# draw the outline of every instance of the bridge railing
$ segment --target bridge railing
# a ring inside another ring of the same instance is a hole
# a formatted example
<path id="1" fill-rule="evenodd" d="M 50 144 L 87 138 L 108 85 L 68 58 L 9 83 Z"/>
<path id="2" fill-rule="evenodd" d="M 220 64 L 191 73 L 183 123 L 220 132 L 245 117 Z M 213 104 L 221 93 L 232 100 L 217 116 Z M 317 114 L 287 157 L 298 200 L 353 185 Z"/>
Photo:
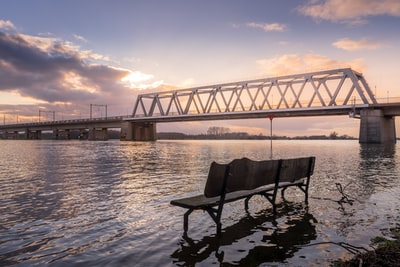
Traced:
<path id="1" fill-rule="evenodd" d="M 0 125 L 0 128 L 11 128 L 16 127 L 20 128 L 23 127 L 42 126 L 51 125 L 58 126 L 56 125 L 76 124 L 87 123 L 104 122 L 121 121 L 125 118 L 131 117 L 129 115 L 125 115 L 123 116 L 118 116 L 102 117 L 94 118 L 74 119 L 62 120 L 58 120 L 50 121 L 52 120 L 37 122 L 20 123 L 8 124 Z"/>
<path id="2" fill-rule="evenodd" d="M 133 112 L 132 117 L 151 117 L 185 115 L 200 115 L 214 113 L 247 112 L 262 110 L 291 109 L 336 106 L 343 106 L 359 104 L 373 104 L 377 103 L 374 95 L 362 75 L 350 69 L 338 69 L 334 70 L 309 73 L 231 83 L 221 84 L 164 92 L 151 93 L 138 95 Z"/>

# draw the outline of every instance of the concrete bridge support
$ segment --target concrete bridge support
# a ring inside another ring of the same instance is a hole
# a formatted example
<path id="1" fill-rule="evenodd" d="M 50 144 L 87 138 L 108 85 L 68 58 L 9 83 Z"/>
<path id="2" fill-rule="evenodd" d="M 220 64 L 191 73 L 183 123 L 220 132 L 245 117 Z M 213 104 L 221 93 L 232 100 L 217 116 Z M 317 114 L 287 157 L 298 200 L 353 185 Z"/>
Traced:
<path id="1" fill-rule="evenodd" d="M 361 110 L 360 115 L 361 119 L 360 126 L 359 139 L 359 143 L 396 143 L 396 136 L 395 121 L 394 117 L 390 116 L 384 116 L 383 111 L 378 109 L 364 109 L 366 110 Z"/>
<path id="2" fill-rule="evenodd" d="M 70 130 L 68 129 L 62 130 L 58 129 L 54 129 L 53 132 L 53 136 L 55 140 L 70 140 Z"/>
<path id="3" fill-rule="evenodd" d="M 28 129 L 26 129 L 25 132 L 25 138 L 28 140 L 40 140 L 41 138 L 41 132 L 40 130 L 32 131 Z"/>
<path id="4" fill-rule="evenodd" d="M 101 140 L 105 141 L 108 140 L 108 130 L 107 128 L 103 128 L 100 130 L 95 129 L 97 128 L 90 128 L 89 131 L 88 140 L 93 140 L 91 141 L 97 140 Z"/>
<path id="5" fill-rule="evenodd" d="M 71 135 L 70 134 L 70 129 L 66 129 L 64 130 L 65 138 L 65 139 L 70 140 Z"/>
<path id="6" fill-rule="evenodd" d="M 88 140 L 89 138 L 89 133 L 90 132 L 86 131 L 86 129 L 80 129 L 79 131 L 80 133 L 78 138 L 81 140 Z"/>
<path id="7" fill-rule="evenodd" d="M 17 131 L 10 132 L 4 131 L 3 134 L 3 139 L 10 139 L 17 140 L 19 135 L 19 132 Z"/>
<path id="8" fill-rule="evenodd" d="M 134 122 L 136 123 L 130 122 L 123 122 L 121 129 L 121 140 L 132 141 L 154 141 L 157 139 L 156 124 L 157 123 L 147 123 L 149 122 L 142 123 Z"/>
<path id="9" fill-rule="evenodd" d="M 25 139 L 27 140 L 31 139 L 31 134 L 29 129 L 26 129 L 24 135 L 25 135 Z"/>
<path id="10" fill-rule="evenodd" d="M 108 134 L 108 129 L 106 128 L 102 128 L 100 132 L 101 132 L 101 140 L 105 141 L 109 139 Z"/>
<path id="11" fill-rule="evenodd" d="M 95 139 L 96 141 L 96 128 L 91 128 L 89 129 L 88 140 L 94 141 Z"/>
<path id="12" fill-rule="evenodd" d="M 58 129 L 54 129 L 53 132 L 53 137 L 55 140 L 59 140 L 59 130 Z"/>

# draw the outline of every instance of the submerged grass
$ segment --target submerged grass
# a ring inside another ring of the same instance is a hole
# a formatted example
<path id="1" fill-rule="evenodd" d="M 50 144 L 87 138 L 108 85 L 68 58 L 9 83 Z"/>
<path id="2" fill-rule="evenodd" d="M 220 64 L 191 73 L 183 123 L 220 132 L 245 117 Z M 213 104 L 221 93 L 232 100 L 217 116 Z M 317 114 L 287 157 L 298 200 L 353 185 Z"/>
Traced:
<path id="1" fill-rule="evenodd" d="M 376 237 L 371 240 L 372 245 L 375 249 L 358 255 L 351 259 L 346 261 L 342 260 L 335 260 L 331 266 L 336 267 L 360 267 L 381 266 L 400 267 L 400 225 L 398 228 L 390 229 L 391 239 L 383 237 Z"/>

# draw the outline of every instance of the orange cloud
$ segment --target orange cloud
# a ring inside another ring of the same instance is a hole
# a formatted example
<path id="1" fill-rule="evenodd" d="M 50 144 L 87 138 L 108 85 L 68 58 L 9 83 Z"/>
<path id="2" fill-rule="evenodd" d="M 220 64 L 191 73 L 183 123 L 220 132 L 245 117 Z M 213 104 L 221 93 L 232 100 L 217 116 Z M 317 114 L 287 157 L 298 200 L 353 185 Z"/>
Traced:
<path id="1" fill-rule="evenodd" d="M 257 61 L 257 63 L 261 68 L 263 73 L 272 76 L 278 76 L 292 74 L 309 72 L 325 70 L 329 69 L 346 68 L 353 68 L 353 69 L 361 72 L 365 71 L 366 67 L 363 59 L 356 59 L 347 62 L 335 60 L 325 56 L 311 53 L 303 55 L 299 54 L 289 54 L 283 55 L 268 59 L 262 59 Z"/>
<path id="2" fill-rule="evenodd" d="M 400 16 L 400 1 L 396 0 L 350 0 L 352 1 L 344 0 L 326 0 L 322 1 L 310 1 L 309 3 L 298 8 L 298 11 L 303 14 L 319 20 L 327 20 L 335 22 L 354 24 L 352 25 L 368 23 L 365 18 L 371 16 L 383 15 Z"/>
<path id="3" fill-rule="evenodd" d="M 369 40 L 365 38 L 357 41 L 355 40 L 351 40 L 347 38 L 343 38 L 333 43 L 333 46 L 337 47 L 337 48 L 349 51 L 366 50 L 375 50 L 380 48 L 383 47 L 383 44 L 376 41 Z"/>
<path id="4" fill-rule="evenodd" d="M 121 82 L 127 85 L 131 88 L 142 90 L 147 89 L 151 89 L 156 88 L 162 85 L 165 82 L 162 80 L 154 81 L 150 82 L 154 77 L 153 75 L 144 73 L 139 71 L 131 71 L 125 70 L 127 71 L 127 75 L 122 78 Z"/>

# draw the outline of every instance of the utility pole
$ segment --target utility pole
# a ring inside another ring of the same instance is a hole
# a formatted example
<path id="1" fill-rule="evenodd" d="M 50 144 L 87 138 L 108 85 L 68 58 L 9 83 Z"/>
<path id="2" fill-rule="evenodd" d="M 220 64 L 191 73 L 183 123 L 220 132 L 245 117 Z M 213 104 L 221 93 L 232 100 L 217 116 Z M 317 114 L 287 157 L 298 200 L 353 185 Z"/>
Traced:
<path id="1" fill-rule="evenodd" d="M 55 111 L 48 111 L 40 110 L 39 108 L 39 121 L 40 123 L 41 113 L 52 113 L 53 116 L 51 117 L 53 117 L 53 121 L 55 121 Z"/>
<path id="2" fill-rule="evenodd" d="M 94 106 L 100 107 L 104 107 L 105 109 L 105 118 L 107 118 L 107 104 L 90 104 L 90 119 L 92 119 L 92 110 Z"/>

